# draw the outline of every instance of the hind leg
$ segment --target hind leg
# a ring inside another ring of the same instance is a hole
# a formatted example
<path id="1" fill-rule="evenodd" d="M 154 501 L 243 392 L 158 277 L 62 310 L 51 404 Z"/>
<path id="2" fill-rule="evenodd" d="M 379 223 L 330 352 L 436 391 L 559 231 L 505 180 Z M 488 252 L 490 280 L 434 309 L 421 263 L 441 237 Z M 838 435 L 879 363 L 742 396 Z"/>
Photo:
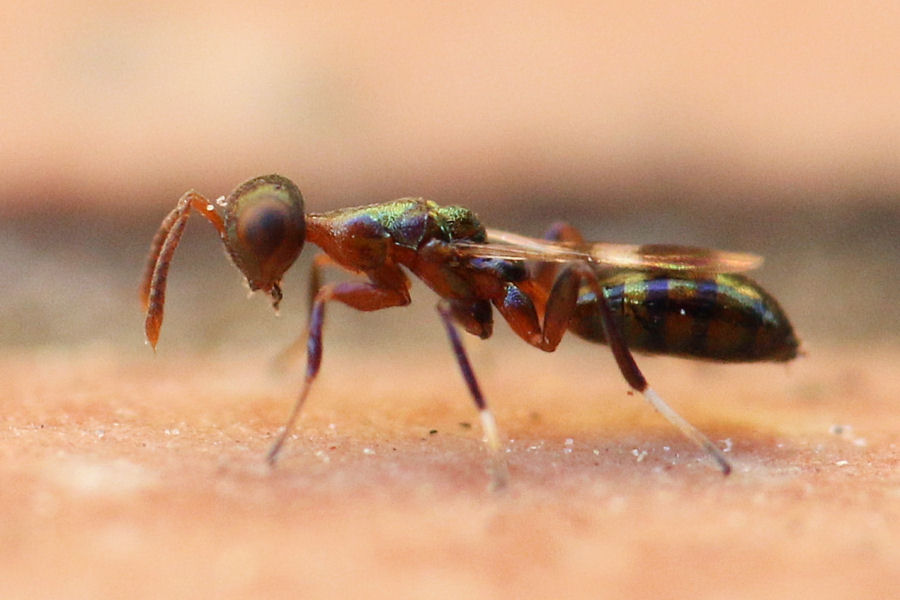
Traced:
<path id="1" fill-rule="evenodd" d="M 539 327 L 534 307 L 529 298 L 516 284 L 507 284 L 507 292 L 503 298 L 495 299 L 494 303 L 512 328 L 527 342 L 547 352 L 552 352 L 559 344 L 575 314 L 580 290 L 584 284 L 589 285 L 596 298 L 600 300 L 597 304 L 604 333 L 620 371 L 628 384 L 637 391 L 667 420 L 706 452 L 725 475 L 730 473 L 731 465 L 720 450 L 707 437 L 670 407 L 649 385 L 628 347 L 621 329 L 614 316 L 593 267 L 586 263 L 574 263 L 568 265 L 558 274 L 546 300 L 543 321 Z M 510 293 L 512 288 L 518 293 Z"/>

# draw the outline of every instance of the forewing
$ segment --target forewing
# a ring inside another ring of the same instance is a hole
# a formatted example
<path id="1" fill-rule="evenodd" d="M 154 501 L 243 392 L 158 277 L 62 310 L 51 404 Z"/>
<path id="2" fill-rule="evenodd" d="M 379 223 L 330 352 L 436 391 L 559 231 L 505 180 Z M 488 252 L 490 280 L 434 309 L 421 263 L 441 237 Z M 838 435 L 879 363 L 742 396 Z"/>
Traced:
<path id="1" fill-rule="evenodd" d="M 457 241 L 453 244 L 461 253 L 470 256 L 516 260 L 563 262 L 581 260 L 604 266 L 624 268 L 655 269 L 670 271 L 690 271 L 714 273 L 728 273 L 748 271 L 757 268 L 763 261 L 762 257 L 754 254 L 725 251 L 698 247 L 661 244 L 636 245 L 599 242 L 557 242 L 524 236 L 505 231 L 488 229 L 488 243 Z"/>

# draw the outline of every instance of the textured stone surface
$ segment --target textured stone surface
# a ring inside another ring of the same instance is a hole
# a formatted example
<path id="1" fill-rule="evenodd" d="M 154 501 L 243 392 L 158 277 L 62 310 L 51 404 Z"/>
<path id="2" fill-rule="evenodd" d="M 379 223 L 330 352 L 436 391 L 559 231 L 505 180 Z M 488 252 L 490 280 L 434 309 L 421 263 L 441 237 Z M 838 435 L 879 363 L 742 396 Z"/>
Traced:
<path id="1" fill-rule="evenodd" d="M 725 449 L 736 470 L 727 480 L 699 460 L 700 454 L 638 399 L 628 395 L 608 356 L 583 343 L 551 356 L 501 342 L 473 355 L 507 443 L 512 485 L 502 493 L 490 493 L 477 419 L 445 347 L 376 356 L 335 351 L 328 357 L 301 424 L 274 472 L 263 463 L 264 452 L 287 412 L 301 370 L 274 376 L 261 351 L 240 358 L 192 354 L 126 357 L 104 348 L 74 352 L 29 351 L 1 359 L 3 418 L 0 433 L 0 594 L 5 598 L 289 597 L 360 596 L 379 598 L 596 597 L 599 592 L 618 597 L 885 597 L 900 584 L 900 471 L 897 348 L 824 349 L 789 366 L 720 367 L 674 360 L 643 360 L 646 372 L 662 394 Z"/>

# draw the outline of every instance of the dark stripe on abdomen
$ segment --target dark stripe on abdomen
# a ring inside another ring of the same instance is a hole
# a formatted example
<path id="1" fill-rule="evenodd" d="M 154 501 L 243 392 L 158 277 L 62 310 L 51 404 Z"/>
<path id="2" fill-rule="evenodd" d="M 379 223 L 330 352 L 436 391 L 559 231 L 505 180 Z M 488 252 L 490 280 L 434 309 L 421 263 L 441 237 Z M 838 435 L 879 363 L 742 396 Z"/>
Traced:
<path id="1" fill-rule="evenodd" d="M 692 305 L 693 305 L 690 339 L 688 345 L 689 353 L 697 355 L 702 355 L 706 354 L 709 325 L 716 314 L 719 287 L 714 280 L 698 280 L 693 282 L 695 286 Z"/>
<path id="2" fill-rule="evenodd" d="M 669 302 L 669 280 L 662 278 L 632 284 L 635 293 L 633 298 L 627 298 L 633 302 L 633 313 L 644 331 L 643 345 L 647 348 L 656 351 L 666 351 L 668 344 L 666 326 L 668 318 Z"/>

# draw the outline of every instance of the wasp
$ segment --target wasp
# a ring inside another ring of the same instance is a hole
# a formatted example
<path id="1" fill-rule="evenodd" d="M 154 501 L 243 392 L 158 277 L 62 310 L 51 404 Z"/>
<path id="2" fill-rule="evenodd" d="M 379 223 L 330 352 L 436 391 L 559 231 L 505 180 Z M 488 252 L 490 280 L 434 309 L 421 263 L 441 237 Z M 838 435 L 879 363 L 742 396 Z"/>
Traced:
<path id="1" fill-rule="evenodd" d="M 443 206 L 418 197 L 318 213 L 305 213 L 301 192 L 292 181 L 278 174 L 251 178 L 214 203 L 195 191 L 186 192 L 162 223 L 153 240 L 141 287 L 147 341 L 155 350 L 163 320 L 168 270 L 190 214 L 197 211 L 215 227 L 234 265 L 240 270 L 251 290 L 267 294 L 276 310 L 282 298 L 281 281 L 308 241 L 323 251 L 312 262 L 305 379 L 287 419 L 266 457 L 273 466 L 321 368 L 326 304 L 335 300 L 360 311 L 373 311 L 410 304 L 410 272 L 438 294 L 437 309 L 463 378 L 479 413 L 485 441 L 490 451 L 494 485 L 503 486 L 507 476 L 500 435 L 458 333 L 458 328 L 484 339 L 492 335 L 494 308 L 522 340 L 544 352 L 554 352 L 567 330 L 587 340 L 608 345 L 625 381 L 681 432 L 704 450 L 726 476 L 732 467 L 719 448 L 667 404 L 648 384 L 633 356 L 633 351 L 730 362 L 787 361 L 797 356 L 798 341 L 786 315 L 772 296 L 742 273 L 758 266 L 763 259 L 757 255 L 675 245 L 633 245 L 587 242 L 570 225 L 556 224 L 542 240 L 484 227 L 473 212 L 460 206 Z M 320 269 L 330 263 L 364 277 L 354 280 L 321 284 Z"/>

